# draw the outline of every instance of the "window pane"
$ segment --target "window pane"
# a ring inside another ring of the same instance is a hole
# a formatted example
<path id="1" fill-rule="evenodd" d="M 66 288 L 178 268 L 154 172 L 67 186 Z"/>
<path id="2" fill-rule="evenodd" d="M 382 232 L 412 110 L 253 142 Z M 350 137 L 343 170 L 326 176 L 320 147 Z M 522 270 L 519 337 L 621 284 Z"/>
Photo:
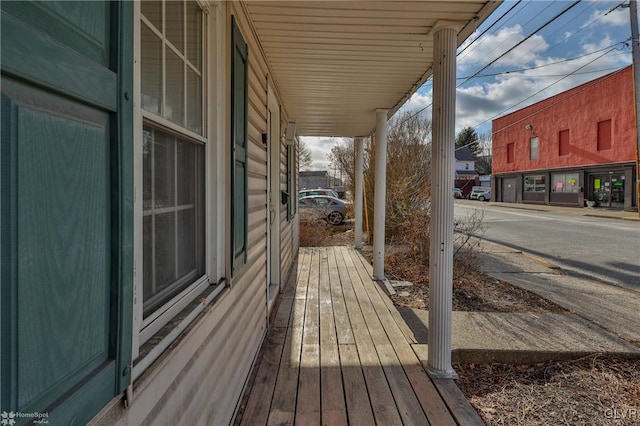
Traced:
<path id="1" fill-rule="evenodd" d="M 187 128 L 199 134 L 202 134 L 202 92 L 200 76 L 195 73 L 192 69 L 188 68 L 187 71 Z"/>
<path id="2" fill-rule="evenodd" d="M 175 177 L 174 173 L 175 165 L 175 138 L 160 132 L 155 131 L 154 149 L 153 174 L 154 184 L 154 205 L 151 207 L 155 209 L 161 208 L 170 207 L 175 205 Z"/>
<path id="3" fill-rule="evenodd" d="M 530 159 L 534 160 L 538 158 L 539 139 L 536 137 L 530 139 Z"/>
<path id="4" fill-rule="evenodd" d="M 153 228 L 152 226 L 153 216 L 150 215 L 143 218 L 143 300 L 145 301 L 154 294 L 153 285 Z"/>
<path id="5" fill-rule="evenodd" d="M 196 271 L 198 261 L 196 245 L 196 226 L 195 209 L 191 209 L 179 211 L 178 216 L 178 276 L 183 276 Z"/>
<path id="6" fill-rule="evenodd" d="M 155 26 L 158 31 L 162 32 L 162 5 L 161 1 L 149 0 L 145 0 L 141 2 L 141 11 L 144 16 Z"/>
<path id="7" fill-rule="evenodd" d="M 166 99 L 164 117 L 173 122 L 180 125 L 184 126 L 184 62 L 168 47 L 165 48 L 166 60 Z"/>
<path id="8" fill-rule="evenodd" d="M 196 174 L 196 146 L 192 143 L 179 140 L 177 147 L 177 154 L 178 158 L 177 165 L 178 169 L 177 173 L 178 185 L 178 205 L 190 205 L 195 203 L 195 196 L 196 182 L 195 178 Z"/>
<path id="9" fill-rule="evenodd" d="M 175 227 L 175 213 L 172 212 L 156 215 L 155 216 L 155 289 L 154 293 L 161 291 L 175 281 L 176 277 L 176 247 L 175 240 L 176 236 Z"/>
<path id="10" fill-rule="evenodd" d="M 152 163 L 153 159 L 152 155 L 153 149 L 153 135 L 152 130 L 148 128 L 144 128 L 143 133 L 143 210 L 148 210 L 153 208 L 153 201 L 152 197 L 153 193 L 152 180 Z"/>
<path id="11" fill-rule="evenodd" d="M 165 34 L 169 42 L 179 51 L 184 54 L 184 3 L 179 1 L 165 1 L 166 14 L 165 19 L 166 30 Z"/>
<path id="12" fill-rule="evenodd" d="M 186 34 L 187 42 L 187 58 L 192 65 L 199 71 L 201 71 L 202 64 L 201 53 L 202 49 L 201 45 L 202 35 L 202 14 L 200 7 L 194 2 L 190 2 L 186 5 L 187 13 L 187 30 Z"/>
<path id="13" fill-rule="evenodd" d="M 142 50 L 141 57 L 141 76 L 142 108 L 154 113 L 159 114 L 162 101 L 162 54 L 162 41 L 144 24 L 141 25 L 141 46 Z"/>
<path id="14" fill-rule="evenodd" d="M 163 132 L 145 123 L 143 140 L 144 146 L 143 175 L 145 190 L 154 196 L 147 202 L 149 195 L 145 193 L 145 209 L 143 221 L 143 295 L 145 316 L 161 306 L 204 274 L 204 257 L 205 253 L 204 240 L 205 219 L 204 210 L 204 145 Z"/>

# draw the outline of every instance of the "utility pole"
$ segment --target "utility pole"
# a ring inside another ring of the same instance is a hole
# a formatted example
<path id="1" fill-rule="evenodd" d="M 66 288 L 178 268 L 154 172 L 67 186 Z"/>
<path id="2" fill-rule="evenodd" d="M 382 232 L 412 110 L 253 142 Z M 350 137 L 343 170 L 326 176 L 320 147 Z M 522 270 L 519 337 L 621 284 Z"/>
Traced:
<path id="1" fill-rule="evenodd" d="M 640 43 L 638 29 L 638 23 L 637 0 L 630 0 L 629 3 L 630 18 L 632 41 L 632 56 L 634 77 L 635 99 L 636 127 L 636 201 L 638 205 L 638 213 L 640 218 Z"/>

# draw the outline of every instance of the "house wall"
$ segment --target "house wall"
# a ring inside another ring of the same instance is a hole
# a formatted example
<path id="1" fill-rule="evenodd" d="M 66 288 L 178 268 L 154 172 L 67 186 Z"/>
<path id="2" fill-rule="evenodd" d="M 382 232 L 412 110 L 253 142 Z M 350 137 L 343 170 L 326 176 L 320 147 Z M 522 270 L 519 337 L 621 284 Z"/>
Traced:
<path id="1" fill-rule="evenodd" d="M 635 123 L 633 77 L 631 66 L 621 71 L 584 84 L 493 121 L 493 174 L 521 171 L 528 171 L 634 161 L 636 156 L 635 147 Z M 597 150 L 597 142 L 598 122 L 611 119 L 611 149 Z M 567 155 L 559 155 L 559 131 L 569 130 L 569 146 Z M 539 157 L 535 160 L 530 160 L 530 141 L 532 137 L 539 137 Z M 511 164 L 507 162 L 507 146 L 510 142 L 514 144 L 514 160 Z M 533 126 L 531 130 L 524 129 L 529 125 Z"/>
<path id="2" fill-rule="evenodd" d="M 475 171 L 475 161 L 462 161 L 456 160 L 455 165 L 455 170 L 458 171 Z"/>
<path id="3" fill-rule="evenodd" d="M 116 398 L 93 419 L 94 424 L 119 424 L 123 425 L 148 424 L 228 424 L 232 421 L 254 362 L 268 328 L 267 307 L 267 229 L 269 216 L 267 198 L 267 148 L 262 141 L 262 134 L 267 132 L 267 84 L 269 73 L 267 63 L 261 52 L 242 4 L 238 2 L 221 2 L 209 12 L 215 14 L 219 25 L 225 25 L 226 40 L 225 65 L 219 72 L 225 73 L 227 88 L 230 80 L 230 65 L 231 15 L 234 15 L 240 30 L 249 47 L 248 106 L 248 250 L 246 264 L 235 272 L 230 285 L 200 316 L 189 328 L 181 339 L 166 351 L 133 386 L 133 398 L 128 408 L 124 408 L 120 398 Z M 286 204 L 281 204 L 281 265 L 281 282 L 285 282 L 292 270 L 298 249 L 296 225 L 298 217 L 288 220 Z M 280 188 L 286 191 L 286 145 L 281 139 Z M 226 105 L 227 123 L 229 119 L 230 94 L 228 88 L 224 100 L 210 100 Z M 283 106 L 280 122 L 285 123 L 288 117 Z M 214 142 L 228 144 L 229 131 L 226 138 Z M 230 165 L 230 153 L 228 148 L 225 163 Z M 216 206 L 221 212 L 226 206 Z"/>

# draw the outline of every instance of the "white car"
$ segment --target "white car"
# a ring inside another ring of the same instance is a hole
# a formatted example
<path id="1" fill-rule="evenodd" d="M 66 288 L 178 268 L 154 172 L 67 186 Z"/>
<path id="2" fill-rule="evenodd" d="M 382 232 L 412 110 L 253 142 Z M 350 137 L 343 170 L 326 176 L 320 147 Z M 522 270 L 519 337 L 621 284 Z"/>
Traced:
<path id="1" fill-rule="evenodd" d="M 337 192 L 331 189 L 319 188 L 315 188 L 317 189 L 308 189 L 300 190 L 299 193 L 299 198 L 301 198 L 309 196 L 314 196 L 319 195 L 332 197 L 336 198 L 340 198 L 337 193 Z"/>
<path id="2" fill-rule="evenodd" d="M 486 188 L 482 189 L 473 189 L 469 196 L 469 199 L 474 200 L 486 201 L 490 201 L 491 199 L 491 189 L 489 188 Z"/>

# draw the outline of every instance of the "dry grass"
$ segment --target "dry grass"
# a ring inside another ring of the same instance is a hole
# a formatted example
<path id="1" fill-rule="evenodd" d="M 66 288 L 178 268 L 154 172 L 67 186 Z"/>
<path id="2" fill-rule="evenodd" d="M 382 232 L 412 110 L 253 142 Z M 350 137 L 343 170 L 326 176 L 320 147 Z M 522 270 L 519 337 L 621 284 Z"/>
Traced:
<path id="1" fill-rule="evenodd" d="M 594 355 L 574 361 L 549 362 L 532 365 L 515 365 L 493 364 L 487 365 L 459 364 L 454 366 L 460 376 L 458 385 L 488 425 L 640 425 L 640 360 L 624 360 L 613 357 Z"/>
<path id="2" fill-rule="evenodd" d="M 354 244 L 354 238 L 353 231 L 349 225 L 333 226 L 318 221 L 306 220 L 300 220 L 300 247 L 343 246 L 347 246 Z"/>
<path id="3" fill-rule="evenodd" d="M 464 258 L 459 258 L 454 262 L 453 309 L 459 311 L 494 312 L 508 312 L 561 313 L 567 311 L 557 305 L 532 293 L 491 277 L 475 269 L 475 257 L 469 255 Z M 396 295 L 392 297 L 396 305 L 417 309 L 429 309 L 429 275 L 428 267 L 413 257 L 411 250 L 395 247 L 389 247 L 385 254 L 385 271 L 388 278 L 410 281 L 415 285 L 404 290 L 409 292 L 408 296 Z"/>

